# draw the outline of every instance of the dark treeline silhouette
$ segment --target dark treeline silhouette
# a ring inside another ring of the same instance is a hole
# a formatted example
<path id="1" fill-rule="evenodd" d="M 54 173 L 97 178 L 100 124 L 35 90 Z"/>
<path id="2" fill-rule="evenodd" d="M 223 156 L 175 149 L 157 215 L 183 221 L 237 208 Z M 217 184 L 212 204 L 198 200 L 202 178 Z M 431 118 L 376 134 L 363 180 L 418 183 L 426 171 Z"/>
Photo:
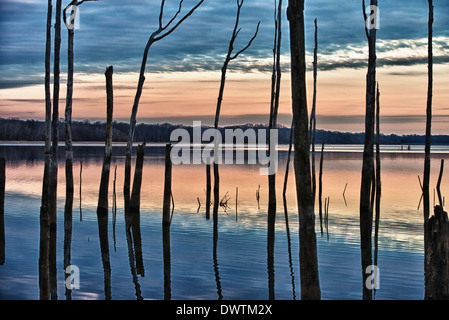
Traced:
<path id="1" fill-rule="evenodd" d="M 5 119 L 0 117 L 0 141 L 45 141 L 45 122 L 37 120 Z M 158 142 L 170 142 L 170 136 L 173 130 L 180 128 L 184 128 L 192 134 L 193 128 L 182 124 L 171 124 L 167 123 L 159 124 L 149 124 L 141 123 L 136 126 L 135 137 L 135 141 Z M 72 135 L 73 141 L 104 141 L 106 127 L 104 122 L 98 121 L 93 122 L 86 120 L 81 121 L 73 121 L 72 126 Z M 317 129 L 315 142 L 318 144 L 363 144 L 364 140 L 364 133 L 359 133 L 345 132 L 321 130 Z M 387 134 L 380 134 L 380 144 L 405 145 L 424 145 L 426 136 L 413 134 L 407 135 Z M 113 121 L 113 142 L 126 142 L 129 130 L 129 124 L 121 122 Z M 236 125 L 219 127 L 224 139 L 224 130 L 229 129 L 236 130 L 238 127 L 244 131 L 248 129 L 267 129 L 269 125 L 261 124 L 245 124 L 243 125 Z M 289 144 L 290 132 L 290 128 L 280 124 L 278 126 L 278 138 L 279 144 Z M 449 135 L 432 135 L 432 145 L 445 145 L 449 144 Z M 60 128 L 59 133 L 60 137 L 60 141 L 64 141 L 64 122 L 59 122 Z M 210 126 L 202 126 L 202 131 L 211 128 Z"/>

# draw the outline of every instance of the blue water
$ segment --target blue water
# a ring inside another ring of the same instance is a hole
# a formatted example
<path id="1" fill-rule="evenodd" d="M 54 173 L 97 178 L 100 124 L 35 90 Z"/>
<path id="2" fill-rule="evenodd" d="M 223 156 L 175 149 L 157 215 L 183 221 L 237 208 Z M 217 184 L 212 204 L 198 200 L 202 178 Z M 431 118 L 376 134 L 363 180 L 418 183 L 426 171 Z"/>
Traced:
<path id="1" fill-rule="evenodd" d="M 235 221 L 234 215 L 220 214 L 219 219 L 217 257 L 222 298 L 227 299 L 268 299 L 267 237 L 265 228 L 250 228 Z M 213 259 L 213 220 L 206 220 L 202 214 L 184 213 L 174 215 L 171 228 L 171 299 L 218 299 L 217 287 Z M 6 201 L 10 206 L 5 216 L 6 234 L 6 264 L 0 267 L 0 299 L 39 299 L 38 268 L 39 227 L 38 210 L 41 199 L 8 194 Z M 357 237 L 349 238 L 336 232 L 338 224 L 329 230 L 329 237 L 317 235 L 319 259 L 320 282 L 323 299 L 361 299 L 362 271 L 360 265 L 360 251 Z M 72 292 L 72 299 L 104 299 L 103 272 L 95 211 L 83 209 L 83 221 L 73 220 L 72 263 L 80 268 L 80 289 Z M 423 299 L 423 254 L 406 247 L 402 250 L 387 248 L 379 250 L 380 288 L 376 292 L 376 299 Z M 137 277 L 142 297 L 146 299 L 164 299 L 164 292 L 161 214 L 154 212 L 141 212 L 141 229 L 145 277 Z M 297 218 L 291 214 L 289 220 L 291 240 L 291 266 L 289 262 L 288 245 L 284 217 L 279 214 L 277 220 L 277 231 L 275 237 L 274 266 L 275 272 L 275 298 L 284 300 L 299 299 L 300 295 L 298 247 L 299 247 Z M 137 299 L 129 264 L 123 213 L 119 212 L 117 216 L 116 235 L 116 252 L 113 247 L 111 221 L 109 227 L 109 242 L 111 265 L 112 299 Z M 65 279 L 62 263 L 63 224 L 59 216 L 58 227 L 58 294 L 60 299 L 64 299 Z M 358 225 L 353 220 L 353 225 L 345 226 L 356 230 Z M 336 222 L 329 220 L 330 227 Z"/>
<path id="2" fill-rule="evenodd" d="M 218 219 L 218 236 L 216 256 L 214 256 L 214 228 L 212 214 L 210 220 L 205 219 L 204 202 L 204 167 L 192 166 L 183 171 L 176 167 L 174 171 L 186 176 L 190 170 L 201 170 L 201 181 L 179 186 L 179 176 L 174 178 L 175 208 L 171 228 L 170 299 L 268 299 L 271 292 L 277 300 L 300 299 L 299 248 L 299 232 L 292 174 L 289 181 L 288 216 L 290 238 L 288 240 L 282 200 L 278 198 L 274 253 L 274 288 L 270 287 L 268 262 L 266 198 L 262 199 L 259 209 L 255 203 L 254 191 L 258 183 L 266 193 L 266 177 L 258 178 L 258 167 L 250 166 L 230 172 L 235 175 L 248 175 L 248 179 L 239 180 L 239 207 L 237 220 L 234 207 L 226 212 L 220 208 Z M 383 159 L 384 177 L 378 260 L 380 286 L 375 295 L 376 299 L 422 300 L 424 296 L 423 248 L 421 214 L 416 208 L 420 197 L 415 172 L 420 175 L 422 168 L 421 156 L 414 154 L 392 154 Z M 7 158 L 7 183 L 5 205 L 6 258 L 4 265 L 0 266 L 0 299 L 39 299 L 38 271 L 40 190 L 43 170 L 40 147 L 18 148 L 11 145 L 0 150 Z M 327 182 L 324 195 L 331 195 L 329 228 L 321 237 L 318 217 L 316 226 L 320 284 L 323 299 L 361 299 L 363 286 L 360 251 L 358 209 L 359 153 L 329 153 L 325 159 L 325 178 Z M 133 279 L 126 238 L 122 198 L 118 199 L 115 250 L 114 245 L 111 212 L 108 224 L 112 299 L 164 299 L 164 270 L 160 189 L 163 166 L 160 155 L 146 156 L 144 171 L 144 189 L 142 194 L 141 223 L 142 251 L 145 275 Z M 79 268 L 80 288 L 72 291 L 72 299 L 105 299 L 103 263 L 101 259 L 96 207 L 98 184 L 103 148 L 90 149 L 84 147 L 76 154 L 74 167 L 76 194 L 78 186 L 77 174 L 80 159 L 84 160 L 82 220 L 80 222 L 77 193 L 74 202 L 71 264 Z M 64 299 L 66 275 L 63 270 L 64 208 L 63 160 L 59 172 L 57 239 L 57 265 L 58 299 Z M 223 192 L 236 189 L 229 181 L 234 181 L 223 166 Z M 122 173 L 123 157 L 119 155 L 112 159 Z M 349 184 L 346 193 L 347 205 L 340 196 L 347 180 Z M 199 194 L 203 205 L 198 211 L 196 199 Z M 398 172 L 399 181 L 388 179 Z M 413 182 L 404 179 L 413 175 Z M 439 170 L 435 164 L 433 170 Z"/>

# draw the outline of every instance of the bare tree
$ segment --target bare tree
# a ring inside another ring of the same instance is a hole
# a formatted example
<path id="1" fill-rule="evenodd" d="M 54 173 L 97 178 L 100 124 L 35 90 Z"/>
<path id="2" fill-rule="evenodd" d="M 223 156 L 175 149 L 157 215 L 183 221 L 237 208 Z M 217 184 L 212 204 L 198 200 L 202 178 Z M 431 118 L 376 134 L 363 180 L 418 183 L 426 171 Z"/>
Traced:
<path id="1" fill-rule="evenodd" d="M 380 213 L 381 191 L 381 170 L 380 147 L 380 95 L 379 86 L 377 83 L 376 106 L 376 166 L 375 189 L 375 221 L 374 244 L 374 265 L 377 265 L 378 261 L 378 239 L 380 219 Z"/>
<path id="2" fill-rule="evenodd" d="M 430 212 L 430 195 L 429 191 L 430 181 L 430 172 L 431 160 L 430 162 L 431 136 L 432 110 L 433 84 L 433 30 L 434 12 L 433 0 L 428 0 L 429 11 L 428 24 L 428 86 L 427 97 L 426 120 L 425 152 L 424 168 L 422 189 L 423 193 L 423 199 L 424 231 L 424 246 L 425 258 L 427 255 L 427 245 L 429 236 L 427 232 L 428 228 L 427 228 Z"/>
<path id="3" fill-rule="evenodd" d="M 244 0 L 237 0 L 237 11 L 235 24 L 231 38 L 229 43 L 228 50 L 223 66 L 221 70 L 221 79 L 214 123 L 214 128 L 218 130 L 218 126 L 225 85 L 227 69 L 230 62 L 235 59 L 241 54 L 249 48 L 256 37 L 259 31 L 260 21 L 257 25 L 256 31 L 253 36 L 244 48 L 237 52 L 238 53 L 233 54 L 234 48 L 234 43 L 240 31 L 239 24 L 240 15 Z M 214 213 L 215 215 L 218 209 L 219 199 L 219 175 L 217 159 L 218 159 L 218 141 L 216 136 L 215 140 L 215 148 L 214 152 L 215 160 L 213 165 L 214 171 Z"/>
<path id="4" fill-rule="evenodd" d="M 65 116 L 65 145 L 66 161 L 65 166 L 66 188 L 66 200 L 64 210 L 64 227 L 65 231 L 64 248 L 64 269 L 70 265 L 71 255 L 71 236 L 73 200 L 74 189 L 73 174 L 73 157 L 72 134 L 72 109 L 74 62 L 74 28 L 76 12 L 76 8 L 86 1 L 98 1 L 96 0 L 81 0 L 83 1 L 72 0 L 69 4 L 63 11 L 63 20 L 68 30 L 68 63 L 67 86 Z M 67 23 L 66 11 L 70 8 L 71 10 L 70 21 Z M 66 291 L 66 297 L 70 300 L 70 291 Z M 59 21 L 61 7 L 59 5 Z M 59 137 L 59 133 L 53 132 L 54 136 L 56 133 Z M 60 31 L 59 33 L 59 44 L 60 42 Z M 60 28 L 60 20 L 59 22 L 59 30 Z"/>
<path id="5" fill-rule="evenodd" d="M 363 299 L 372 300 L 372 291 L 365 285 L 366 281 L 370 274 L 365 273 L 366 268 L 372 264 L 372 226 L 373 222 L 372 193 L 374 190 L 374 179 L 375 175 L 374 170 L 374 127 L 375 111 L 376 89 L 376 28 L 372 27 L 368 28 L 369 18 L 366 13 L 365 5 L 365 1 L 363 0 L 362 4 L 365 23 L 365 30 L 368 41 L 369 54 L 368 63 L 368 69 L 366 79 L 366 99 L 365 122 L 365 139 L 363 155 L 362 177 L 360 199 L 360 222 L 362 273 L 363 275 Z M 371 6 L 377 6 L 378 0 L 371 0 Z"/>
<path id="6" fill-rule="evenodd" d="M 281 39 L 282 34 L 281 31 L 281 24 L 282 0 L 279 0 L 277 7 L 275 2 L 274 18 L 275 22 L 275 31 L 273 51 L 273 67 L 272 76 L 271 99 L 270 109 L 269 128 L 270 130 L 276 128 L 280 94 L 281 72 L 280 61 Z M 273 223 L 268 224 L 274 227 L 274 222 L 276 210 L 276 186 L 275 188 L 276 177 L 275 173 L 268 176 L 269 188 L 269 201 L 268 208 L 269 220 L 273 219 Z M 271 143 L 269 143 L 269 153 L 273 152 L 271 149 Z M 271 134 L 269 138 L 271 141 Z"/>
<path id="7" fill-rule="evenodd" d="M 321 299 L 321 292 L 319 283 L 318 262 L 315 228 L 315 222 L 314 203 L 311 182 L 310 159 L 310 147 L 308 133 L 308 118 L 306 88 L 305 34 L 304 21 L 304 0 L 289 0 L 289 5 L 287 11 L 287 15 L 290 26 L 291 75 L 292 105 L 293 112 L 294 140 L 294 162 L 296 181 L 296 188 L 299 216 L 300 229 L 299 233 L 300 243 L 300 259 L 301 293 L 302 299 Z"/>
<path id="8" fill-rule="evenodd" d="M 181 12 L 182 8 L 183 0 L 179 0 L 179 6 L 177 11 L 169 21 L 164 25 L 163 20 L 165 0 L 162 0 L 159 15 L 158 28 L 150 36 L 145 47 L 142 60 L 139 77 L 136 94 L 135 96 L 130 119 L 130 125 L 126 150 L 125 167 L 124 195 L 125 203 L 125 208 L 129 205 L 130 197 L 131 165 L 131 158 L 136 122 L 137 113 L 140 99 L 142 92 L 145 79 L 145 72 L 147 60 L 150 48 L 154 43 L 163 39 L 177 29 L 181 23 L 185 21 L 205 0 L 200 0 L 192 9 L 176 22 L 175 22 Z"/>
<path id="9" fill-rule="evenodd" d="M 316 126 L 316 104 L 317 88 L 316 90 L 317 84 L 317 64 L 318 56 L 317 58 L 318 44 L 318 34 L 317 19 L 314 20 L 315 28 L 315 45 L 314 50 L 313 73 L 313 102 L 311 114 L 310 118 L 309 131 L 310 142 L 312 147 L 312 157 L 311 161 L 312 167 L 312 189 L 315 202 L 316 188 L 316 181 L 315 158 L 315 148 Z"/>
<path id="10" fill-rule="evenodd" d="M 51 104 L 50 81 L 51 38 L 52 0 L 48 0 L 47 11 L 46 38 L 45 61 L 45 145 L 44 152 L 45 158 L 42 195 L 40 213 L 40 236 L 39 259 L 39 283 L 40 299 L 44 300 L 48 300 L 50 296 L 49 287 L 49 242 L 48 199 L 51 161 Z"/>

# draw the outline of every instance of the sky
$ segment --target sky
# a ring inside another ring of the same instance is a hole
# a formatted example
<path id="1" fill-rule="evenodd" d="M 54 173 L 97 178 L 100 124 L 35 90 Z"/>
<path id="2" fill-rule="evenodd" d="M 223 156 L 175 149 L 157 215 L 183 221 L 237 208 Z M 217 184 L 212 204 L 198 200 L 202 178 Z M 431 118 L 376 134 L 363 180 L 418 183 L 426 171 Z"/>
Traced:
<path id="1" fill-rule="evenodd" d="M 138 122 L 157 123 L 165 122 L 191 124 L 196 120 L 209 125 L 213 123 L 220 82 L 221 70 L 234 24 L 237 7 L 234 0 L 205 0 L 198 10 L 171 34 L 151 47 L 146 68 L 146 79 L 137 117 Z M 114 68 L 114 120 L 128 122 L 137 86 L 138 76 L 144 48 L 151 33 L 157 29 L 161 0 L 103 0 L 96 2 L 84 2 L 79 9 L 80 26 L 75 32 L 75 64 L 73 118 L 79 120 L 105 121 L 106 113 L 105 68 L 111 64 Z M 359 132 L 364 130 L 366 72 L 368 53 L 362 11 L 362 0 L 306 0 L 305 6 L 308 98 L 310 111 L 312 105 L 313 79 L 312 70 L 314 38 L 314 18 L 318 22 L 317 129 Z M 377 32 L 377 74 L 381 95 L 381 132 L 389 134 L 425 134 L 425 122 L 427 91 L 427 38 L 428 0 L 379 0 L 380 28 Z M 0 0 L 0 118 L 44 119 L 44 61 L 47 0 Z M 268 123 L 274 31 L 274 0 L 245 0 L 241 11 L 240 22 L 241 30 L 235 44 L 236 51 L 245 46 L 254 33 L 260 20 L 260 30 L 251 47 L 229 65 L 220 121 L 220 125 L 247 123 Z M 434 0 L 435 12 L 433 51 L 434 56 L 433 134 L 449 134 L 449 25 L 449 0 Z M 286 18 L 287 0 L 283 0 L 282 17 L 282 81 L 278 123 L 291 125 L 291 102 L 288 22 Z M 67 29 L 62 25 L 60 115 L 64 116 L 67 70 Z M 179 0 L 167 0 L 164 10 L 164 22 L 168 22 L 179 7 Z M 184 0 L 181 15 L 196 4 L 196 0 Z"/>

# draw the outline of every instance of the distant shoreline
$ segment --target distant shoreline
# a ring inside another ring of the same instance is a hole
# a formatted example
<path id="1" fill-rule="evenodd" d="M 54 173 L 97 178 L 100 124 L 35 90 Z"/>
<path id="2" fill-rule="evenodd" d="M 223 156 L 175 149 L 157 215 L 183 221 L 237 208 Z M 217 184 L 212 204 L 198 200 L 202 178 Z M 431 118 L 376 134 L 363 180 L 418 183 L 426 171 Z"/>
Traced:
<path id="1" fill-rule="evenodd" d="M 8 142 L 12 143 L 19 142 L 34 142 L 38 143 L 45 141 L 44 131 L 45 123 L 41 120 L 32 120 L 8 119 L 0 118 L 0 142 Z M 183 128 L 187 130 L 192 130 L 192 126 L 166 123 L 160 124 L 152 124 L 140 123 L 136 126 L 135 135 L 135 141 L 146 141 L 149 143 L 166 143 L 170 142 L 170 136 L 172 131 L 179 128 Z M 104 144 L 106 126 L 104 122 L 97 121 L 93 122 L 84 119 L 84 121 L 72 121 L 72 132 L 73 142 L 82 143 L 93 143 Z M 315 144 L 318 148 L 323 142 L 326 145 L 330 144 L 341 145 L 357 145 L 364 144 L 364 133 L 359 133 L 323 130 L 317 128 Z M 399 146 L 403 145 L 405 150 L 409 146 L 420 146 L 425 144 L 425 136 L 414 134 L 403 135 L 391 134 L 380 134 L 380 145 L 395 145 Z M 114 121 L 113 126 L 113 140 L 115 144 L 123 143 L 127 141 L 129 127 L 128 123 Z M 278 127 L 278 143 L 282 145 L 289 144 L 290 132 L 290 128 L 282 125 Z M 268 129 L 267 124 L 246 124 L 244 125 L 231 125 L 220 127 L 219 130 L 234 129 L 240 128 L 244 131 L 249 128 L 254 129 Z M 432 135 L 432 145 L 449 146 L 449 135 Z M 60 134 L 59 139 L 62 144 L 65 140 L 64 133 L 65 131 L 64 122 L 60 122 L 59 131 Z M 212 127 L 210 126 L 202 126 L 202 131 Z"/>

